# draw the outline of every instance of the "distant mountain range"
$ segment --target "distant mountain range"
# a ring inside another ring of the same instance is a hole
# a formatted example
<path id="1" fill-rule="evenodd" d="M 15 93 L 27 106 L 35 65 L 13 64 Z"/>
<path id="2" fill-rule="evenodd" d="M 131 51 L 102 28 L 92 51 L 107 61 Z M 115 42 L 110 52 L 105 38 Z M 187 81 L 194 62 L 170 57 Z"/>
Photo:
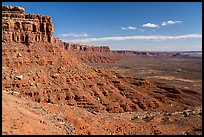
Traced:
<path id="1" fill-rule="evenodd" d="M 178 56 L 193 57 L 202 57 L 202 51 L 182 51 L 166 52 L 160 51 L 162 52 L 156 51 L 138 51 L 122 50 L 111 50 L 112 53 L 116 53 L 126 55 L 140 55 L 155 56 Z"/>
<path id="2" fill-rule="evenodd" d="M 175 52 L 177 53 L 173 56 L 183 56 L 196 57 L 202 57 L 202 51 L 185 51 L 181 52 Z"/>

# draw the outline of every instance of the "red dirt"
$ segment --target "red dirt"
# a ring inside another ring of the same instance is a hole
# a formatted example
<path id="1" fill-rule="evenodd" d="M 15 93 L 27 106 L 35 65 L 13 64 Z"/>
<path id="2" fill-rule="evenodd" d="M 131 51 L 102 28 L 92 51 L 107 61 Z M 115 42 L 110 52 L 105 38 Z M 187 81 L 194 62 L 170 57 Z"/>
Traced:
<path id="1" fill-rule="evenodd" d="M 25 10 L 21 7 L 2 6 L 2 19 L 3 23 L 2 28 L 2 109 L 2 134 L 6 135 L 25 134 L 66 134 L 71 135 L 80 134 L 84 135 L 95 134 L 105 135 L 112 134 L 117 134 L 121 135 L 126 134 L 135 135 L 179 134 L 183 135 L 190 134 L 202 134 L 202 100 L 201 93 L 196 90 L 163 83 L 134 75 L 130 76 L 103 68 L 98 68 L 90 66 L 84 63 L 114 63 L 121 55 L 110 52 L 109 46 L 93 47 L 86 45 L 74 44 L 64 43 L 53 36 L 54 28 L 51 17 L 32 14 L 25 14 Z M 148 53 L 147 57 L 152 57 Z M 80 51 L 75 53 L 72 51 Z"/>
<path id="2" fill-rule="evenodd" d="M 200 134 L 202 117 L 201 102 L 201 94 L 195 91 L 183 89 L 158 82 L 153 83 L 143 78 L 139 78 L 122 75 L 115 72 L 111 72 L 103 68 L 99 69 L 86 65 L 82 61 L 71 54 L 67 51 L 59 47 L 55 47 L 48 43 L 37 43 L 28 47 L 24 45 L 20 44 L 9 45 L 5 44 L 2 45 L 2 62 L 3 66 L 2 70 L 3 94 L 3 116 L 2 120 L 3 126 L 3 134 L 195 134 Z M 182 114 L 172 115 L 168 116 L 165 111 L 172 113 L 180 110 Z M 137 118 L 138 113 L 142 115 L 140 118 Z M 189 110 L 188 115 L 184 110 Z M 155 115 L 151 114 L 156 111 Z M 179 128 L 181 125 L 183 128 Z"/>

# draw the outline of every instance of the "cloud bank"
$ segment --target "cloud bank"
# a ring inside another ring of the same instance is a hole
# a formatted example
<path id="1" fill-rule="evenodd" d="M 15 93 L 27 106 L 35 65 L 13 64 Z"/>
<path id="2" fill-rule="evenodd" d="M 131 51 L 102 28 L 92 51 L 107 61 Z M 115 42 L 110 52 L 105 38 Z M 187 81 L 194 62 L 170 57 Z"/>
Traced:
<path id="1" fill-rule="evenodd" d="M 61 34 L 58 36 L 63 37 L 87 37 L 89 35 L 86 33 L 77 34 L 73 33 L 69 33 L 67 34 Z"/>
<path id="2" fill-rule="evenodd" d="M 182 23 L 182 21 L 176 21 L 168 20 L 170 21 L 165 21 L 160 24 L 163 26 L 171 25 L 175 24 Z"/>
<path id="3" fill-rule="evenodd" d="M 65 42 L 78 43 L 84 43 L 100 41 L 116 41 L 133 40 L 152 40 L 156 41 L 169 40 L 186 39 L 201 38 L 202 38 L 202 34 L 186 34 L 184 35 L 177 35 L 173 36 L 163 35 L 157 35 L 141 36 L 122 36 L 110 37 L 94 38 L 77 39 L 75 40 L 68 40 Z"/>

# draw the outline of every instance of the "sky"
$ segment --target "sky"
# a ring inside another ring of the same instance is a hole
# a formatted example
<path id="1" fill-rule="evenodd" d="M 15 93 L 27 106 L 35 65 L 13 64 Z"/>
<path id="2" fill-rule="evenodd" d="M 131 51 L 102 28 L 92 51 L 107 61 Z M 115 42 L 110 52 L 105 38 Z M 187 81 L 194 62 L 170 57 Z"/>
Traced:
<path id="1" fill-rule="evenodd" d="M 85 44 L 96 46 L 108 46 L 113 50 L 124 50 L 147 51 L 202 51 L 202 2 L 3 2 L 2 5 L 13 6 L 20 6 L 24 8 L 27 14 L 39 14 L 51 16 L 54 26 L 54 37 L 58 38 L 65 42 Z"/>

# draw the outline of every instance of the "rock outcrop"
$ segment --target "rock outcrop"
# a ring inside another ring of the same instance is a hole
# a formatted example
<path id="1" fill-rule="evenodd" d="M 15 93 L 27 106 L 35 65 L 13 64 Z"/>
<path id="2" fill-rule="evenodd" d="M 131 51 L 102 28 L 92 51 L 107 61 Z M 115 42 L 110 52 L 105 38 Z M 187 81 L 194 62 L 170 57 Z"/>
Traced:
<path id="1" fill-rule="evenodd" d="M 79 44 L 65 43 L 64 44 L 64 49 L 68 50 L 73 53 L 73 54 L 79 58 L 85 63 L 114 63 L 118 60 L 114 54 L 112 53 L 111 52 L 109 47 L 107 46 L 92 46 Z"/>
<path id="2" fill-rule="evenodd" d="M 65 43 L 58 39 L 53 37 L 53 25 L 50 17 L 38 15 L 26 15 L 24 9 L 19 7 L 2 6 L 3 13 L 2 58 L 2 126 L 2 134 L 155 134 L 176 134 L 193 133 L 198 131 L 202 132 L 202 108 L 202 97 L 200 93 L 189 89 L 179 88 L 161 83 L 155 82 L 154 83 L 145 78 L 138 78 L 131 76 L 123 75 L 106 69 L 89 66 L 81 61 L 81 60 L 71 53 L 85 53 L 80 57 L 85 58 L 83 55 L 90 55 L 93 53 L 111 53 L 108 47 L 93 47 L 85 45 Z M 97 56 L 100 54 L 94 54 L 93 58 L 102 56 Z M 33 46 L 27 46 L 24 44 L 31 45 Z"/>
<path id="3" fill-rule="evenodd" d="M 58 39 L 52 39 L 55 41 L 49 41 L 49 39 L 39 39 L 42 42 L 38 43 L 35 39 L 32 38 L 39 35 L 50 34 L 48 36 L 53 37 L 53 28 L 48 32 L 46 27 L 40 23 L 52 25 L 50 17 L 38 15 L 33 15 L 33 17 L 41 17 L 43 18 L 36 21 L 29 21 L 30 24 L 22 25 L 32 17 L 32 15 L 26 15 L 24 8 L 14 7 L 3 7 L 3 26 L 7 23 L 7 27 L 3 27 L 3 32 L 10 34 L 8 35 L 2 35 L 5 42 L 2 43 L 2 89 L 16 95 L 29 97 L 36 101 L 41 103 L 66 104 L 81 107 L 93 112 L 100 112 L 104 111 L 113 112 L 139 111 L 156 110 L 165 110 L 171 102 L 171 101 L 175 99 L 175 106 L 173 109 L 179 109 L 184 106 L 188 107 L 189 101 L 185 99 L 192 95 L 186 94 L 182 90 L 171 87 L 165 88 L 160 84 L 155 84 L 151 83 L 145 79 L 123 76 L 117 73 L 109 71 L 105 69 L 98 69 L 87 65 L 74 55 L 64 50 L 86 52 L 87 56 L 91 53 L 109 53 L 109 47 L 93 47 L 85 45 L 74 45 L 62 42 Z M 196 98 L 192 104 L 196 106 L 200 104 L 201 97 L 200 94 L 196 94 L 192 91 L 188 91 L 188 93 L 193 93 Z M 38 31 L 33 32 L 33 24 L 38 23 Z M 21 24 L 19 29 L 15 29 L 15 24 L 19 23 Z M 29 42 L 24 39 L 16 40 L 16 39 L 23 37 L 28 37 Z M 10 39 L 3 37 L 12 35 Z M 25 46 L 25 44 L 32 44 L 32 46 Z M 94 58 L 98 55 L 96 54 L 92 57 Z M 83 55 L 78 55 L 85 58 Z M 20 20 L 19 17 L 23 17 Z M 44 26 L 42 30 L 40 28 Z M 107 58 L 108 61 L 111 58 Z"/>
<path id="4" fill-rule="evenodd" d="M 158 83 L 150 83 L 147 79 L 130 77 L 122 75 L 118 73 L 112 72 L 102 68 L 97 68 L 89 66 L 81 62 L 82 61 L 69 52 L 60 47 L 51 46 L 51 44 L 45 43 L 40 44 L 36 43 L 31 46 L 27 47 L 23 44 L 16 44 L 10 45 L 3 43 L 2 46 L 2 89 L 18 96 L 26 96 L 32 98 L 35 102 L 58 104 L 65 104 L 85 108 L 91 112 L 101 112 L 105 111 L 112 112 L 128 112 L 126 111 L 134 112 L 145 111 L 156 110 L 154 111 L 169 109 L 177 109 L 179 110 L 183 107 L 188 107 L 189 99 L 193 94 L 196 100 L 192 100 L 191 107 L 200 105 L 201 96 L 192 90 L 187 92 L 181 89 Z M 172 107 L 168 105 L 173 102 L 174 105 L 178 107 Z"/>
<path id="5" fill-rule="evenodd" d="M 2 6 L 2 42 L 11 43 L 22 43 L 28 45 L 37 42 L 46 42 L 53 43 L 54 41 L 53 33 L 54 31 L 54 26 L 52 23 L 52 18 L 49 16 L 45 16 L 34 14 L 26 14 L 24 8 L 16 6 Z"/>
<path id="6" fill-rule="evenodd" d="M 115 62 L 115 60 L 111 60 L 112 56 L 108 54 L 110 54 L 110 48 L 107 46 L 92 46 L 88 45 L 76 44 L 65 42 L 64 42 L 58 38 L 54 38 L 53 34 L 54 30 L 54 26 L 52 22 L 52 18 L 49 16 L 45 16 L 34 14 L 26 14 L 24 8 L 16 6 L 2 6 L 2 41 L 3 43 L 7 43 L 12 45 L 15 43 L 30 45 L 36 43 L 43 43 L 47 42 L 50 43 L 55 46 L 63 47 L 64 49 L 69 51 L 73 53 L 82 60 L 87 63 L 91 62 L 92 63 L 102 63 Z M 108 53 L 106 54 L 101 54 L 99 53 Z M 89 52 L 88 54 L 86 53 Z"/>
<path id="7" fill-rule="evenodd" d="M 54 38 L 54 41 L 55 45 L 60 46 L 67 50 L 74 52 L 82 51 L 97 52 L 110 52 L 110 48 L 107 46 L 93 46 L 81 44 L 70 43 L 68 42 L 64 42 L 58 38 Z"/>
<path id="8" fill-rule="evenodd" d="M 110 52 L 110 48 L 107 46 L 91 46 L 87 45 L 77 44 L 65 43 L 65 49 L 73 51 L 87 51 L 102 52 Z"/>
<path id="9" fill-rule="evenodd" d="M 58 38 L 55 38 L 54 41 L 55 45 L 64 48 L 64 49 L 69 51 L 73 54 L 79 58 L 85 63 L 114 63 L 118 61 L 118 59 L 115 53 L 112 53 L 109 47 L 107 46 L 93 46 L 80 44 L 76 44 L 72 43 L 64 42 Z"/>

